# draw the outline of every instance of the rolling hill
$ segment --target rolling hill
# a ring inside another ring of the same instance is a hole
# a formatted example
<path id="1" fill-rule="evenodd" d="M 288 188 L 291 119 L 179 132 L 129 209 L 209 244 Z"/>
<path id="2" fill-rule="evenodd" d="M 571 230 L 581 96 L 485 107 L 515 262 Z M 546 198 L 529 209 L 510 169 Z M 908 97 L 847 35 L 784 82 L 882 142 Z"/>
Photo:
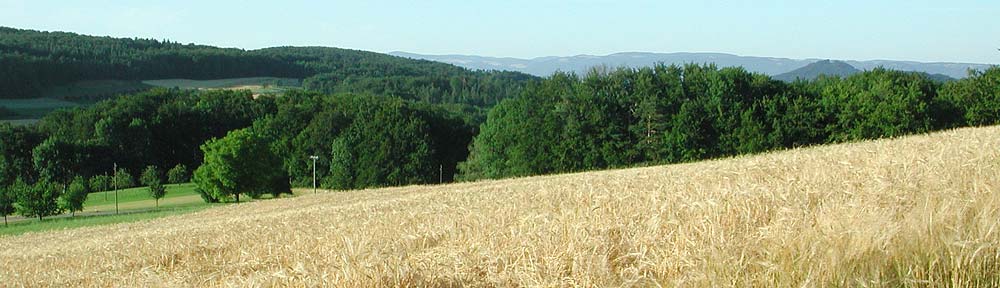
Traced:
<path id="1" fill-rule="evenodd" d="M 996 230 L 1000 207 L 1000 126 L 961 129 L 894 139 L 816 147 L 687 164 L 431 186 L 416 186 L 327 193 L 214 208 L 200 212 L 139 222 L 0 238 L 0 279 L 15 286 L 331 286 L 354 287 L 389 286 L 739 286 L 778 287 L 803 286 L 999 286 L 1000 232 Z"/>
<path id="2" fill-rule="evenodd" d="M 773 78 L 781 81 L 790 82 L 800 79 L 805 80 L 812 80 L 822 75 L 841 77 L 846 77 L 863 71 L 858 69 L 844 61 L 830 60 L 821 60 L 792 71 L 773 76 Z M 931 74 L 924 72 L 917 72 L 925 75 L 931 80 L 939 82 L 947 82 L 954 81 L 957 79 L 941 74 Z M 882 66 L 873 66 L 867 69 L 874 69 Z M 902 70 L 897 68 L 889 68 L 895 70 Z"/>
<path id="3" fill-rule="evenodd" d="M 0 99 L 42 97 L 54 87 L 73 85 L 82 81 L 120 81 L 134 87 L 136 81 L 159 79 L 214 80 L 223 79 L 263 77 L 290 78 L 300 80 L 304 89 L 327 93 L 350 92 L 391 96 L 434 103 L 456 103 L 489 106 L 502 99 L 516 94 L 524 83 L 534 77 L 522 73 L 470 71 L 450 64 L 399 57 L 372 52 L 326 47 L 277 47 L 254 50 L 234 49 L 147 39 L 100 37 L 63 32 L 49 32 L 0 27 Z M 101 91 L 117 91 L 113 86 Z"/>
<path id="4" fill-rule="evenodd" d="M 564 57 L 543 57 L 528 59 L 488 57 L 465 55 L 426 55 L 402 52 L 392 52 L 388 54 L 415 59 L 423 59 L 452 64 L 472 69 L 517 71 L 539 76 L 547 76 L 556 71 L 576 72 L 578 74 L 585 74 L 591 67 L 603 65 L 614 67 L 622 66 L 631 67 L 647 67 L 659 63 L 683 65 L 689 63 L 703 64 L 714 63 L 721 67 L 729 67 L 740 66 L 752 72 L 757 72 L 773 76 L 792 71 L 822 60 L 818 59 L 790 59 L 786 58 L 742 56 L 722 53 L 651 53 L 639 52 L 617 53 L 603 56 L 583 55 Z M 967 77 L 969 69 L 982 70 L 991 66 L 986 64 L 962 63 L 928 63 L 909 61 L 878 60 L 862 61 L 849 60 L 844 62 L 860 70 L 869 70 L 880 67 L 894 70 L 924 72 L 930 74 L 941 74 L 955 79 Z"/>
<path id="5" fill-rule="evenodd" d="M 861 71 L 842 61 L 821 60 L 823 61 L 818 61 L 792 71 L 774 76 L 775 79 L 790 82 L 798 79 L 807 80 L 811 80 L 823 75 L 845 77 L 857 73 Z"/>

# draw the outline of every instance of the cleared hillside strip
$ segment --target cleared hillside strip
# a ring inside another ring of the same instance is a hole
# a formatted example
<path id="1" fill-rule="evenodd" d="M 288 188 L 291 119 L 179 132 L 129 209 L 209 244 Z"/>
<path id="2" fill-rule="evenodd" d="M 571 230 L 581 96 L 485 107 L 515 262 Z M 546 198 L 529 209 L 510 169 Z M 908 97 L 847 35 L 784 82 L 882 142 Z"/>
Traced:
<path id="1" fill-rule="evenodd" d="M 817 147 L 687 164 L 433 186 L 417 186 L 328 193 L 219 207 L 195 213 L 140 222 L 0 238 L 0 281 L 6 285 L 51 286 L 327 286 L 350 287 L 389 286 L 765 286 L 999 286 L 1000 276 L 1000 126 L 952 130 L 896 139 Z"/>

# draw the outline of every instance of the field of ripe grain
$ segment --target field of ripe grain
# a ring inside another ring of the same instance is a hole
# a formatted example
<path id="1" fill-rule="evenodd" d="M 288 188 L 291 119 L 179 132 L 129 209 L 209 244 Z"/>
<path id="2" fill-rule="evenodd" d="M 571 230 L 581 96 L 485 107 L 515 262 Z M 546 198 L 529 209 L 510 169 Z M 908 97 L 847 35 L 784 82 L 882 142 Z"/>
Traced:
<path id="1" fill-rule="evenodd" d="M 326 286 L 349 287 L 388 286 L 701 286 L 920 286 L 997 287 L 1000 283 L 1000 127 L 964 129 L 898 139 L 800 149 L 754 156 L 678 165 L 435 186 L 422 186 L 328 193 L 234 205 L 149 221 L 0 238 L 0 284 L 67 286 Z"/>

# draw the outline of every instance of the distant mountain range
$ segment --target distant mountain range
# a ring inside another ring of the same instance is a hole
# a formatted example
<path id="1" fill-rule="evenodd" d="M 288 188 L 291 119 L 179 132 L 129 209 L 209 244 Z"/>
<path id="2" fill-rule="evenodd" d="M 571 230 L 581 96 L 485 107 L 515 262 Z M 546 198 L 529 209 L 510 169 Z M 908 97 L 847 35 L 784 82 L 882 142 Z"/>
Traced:
<path id="1" fill-rule="evenodd" d="M 582 75 L 591 67 L 604 65 L 612 67 L 641 67 L 650 66 L 656 63 L 675 64 L 698 63 L 714 63 L 721 67 L 741 66 L 748 70 L 774 76 L 781 75 L 817 62 L 823 59 L 801 59 L 743 56 L 721 53 L 651 53 L 637 52 L 619 53 L 602 56 L 583 55 L 564 57 L 541 57 L 532 59 L 504 58 L 462 55 L 426 55 L 401 52 L 390 52 L 391 55 L 416 59 L 422 59 L 447 63 L 471 69 L 517 71 L 540 76 L 547 76 L 557 71 L 575 72 Z M 895 70 L 925 72 L 932 75 L 939 74 L 954 78 L 965 78 L 969 69 L 981 70 L 991 66 L 987 64 L 963 63 L 925 63 L 921 62 L 881 60 L 859 61 L 848 60 L 833 64 L 844 63 L 857 70 L 869 70 L 880 66 Z M 818 68 L 834 68 L 836 67 L 825 64 Z M 835 69 L 846 69 L 845 66 Z"/>

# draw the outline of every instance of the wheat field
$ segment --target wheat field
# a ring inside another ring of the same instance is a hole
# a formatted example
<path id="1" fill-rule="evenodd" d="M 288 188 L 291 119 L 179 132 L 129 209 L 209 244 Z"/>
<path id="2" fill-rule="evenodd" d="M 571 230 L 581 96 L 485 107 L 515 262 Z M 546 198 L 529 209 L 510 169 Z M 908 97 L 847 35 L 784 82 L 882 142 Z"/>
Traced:
<path id="1" fill-rule="evenodd" d="M 902 138 L 808 148 L 687 164 L 433 186 L 417 186 L 346 192 L 325 192 L 293 198 L 232 205 L 184 215 L 139 222 L 0 238 L 0 286 L 273 286 L 385 287 L 390 286 L 488 286 L 677 287 L 757 286 L 761 287 L 868 286 L 971 287 L 1000 286 L 1000 127 L 962 129 Z"/>

